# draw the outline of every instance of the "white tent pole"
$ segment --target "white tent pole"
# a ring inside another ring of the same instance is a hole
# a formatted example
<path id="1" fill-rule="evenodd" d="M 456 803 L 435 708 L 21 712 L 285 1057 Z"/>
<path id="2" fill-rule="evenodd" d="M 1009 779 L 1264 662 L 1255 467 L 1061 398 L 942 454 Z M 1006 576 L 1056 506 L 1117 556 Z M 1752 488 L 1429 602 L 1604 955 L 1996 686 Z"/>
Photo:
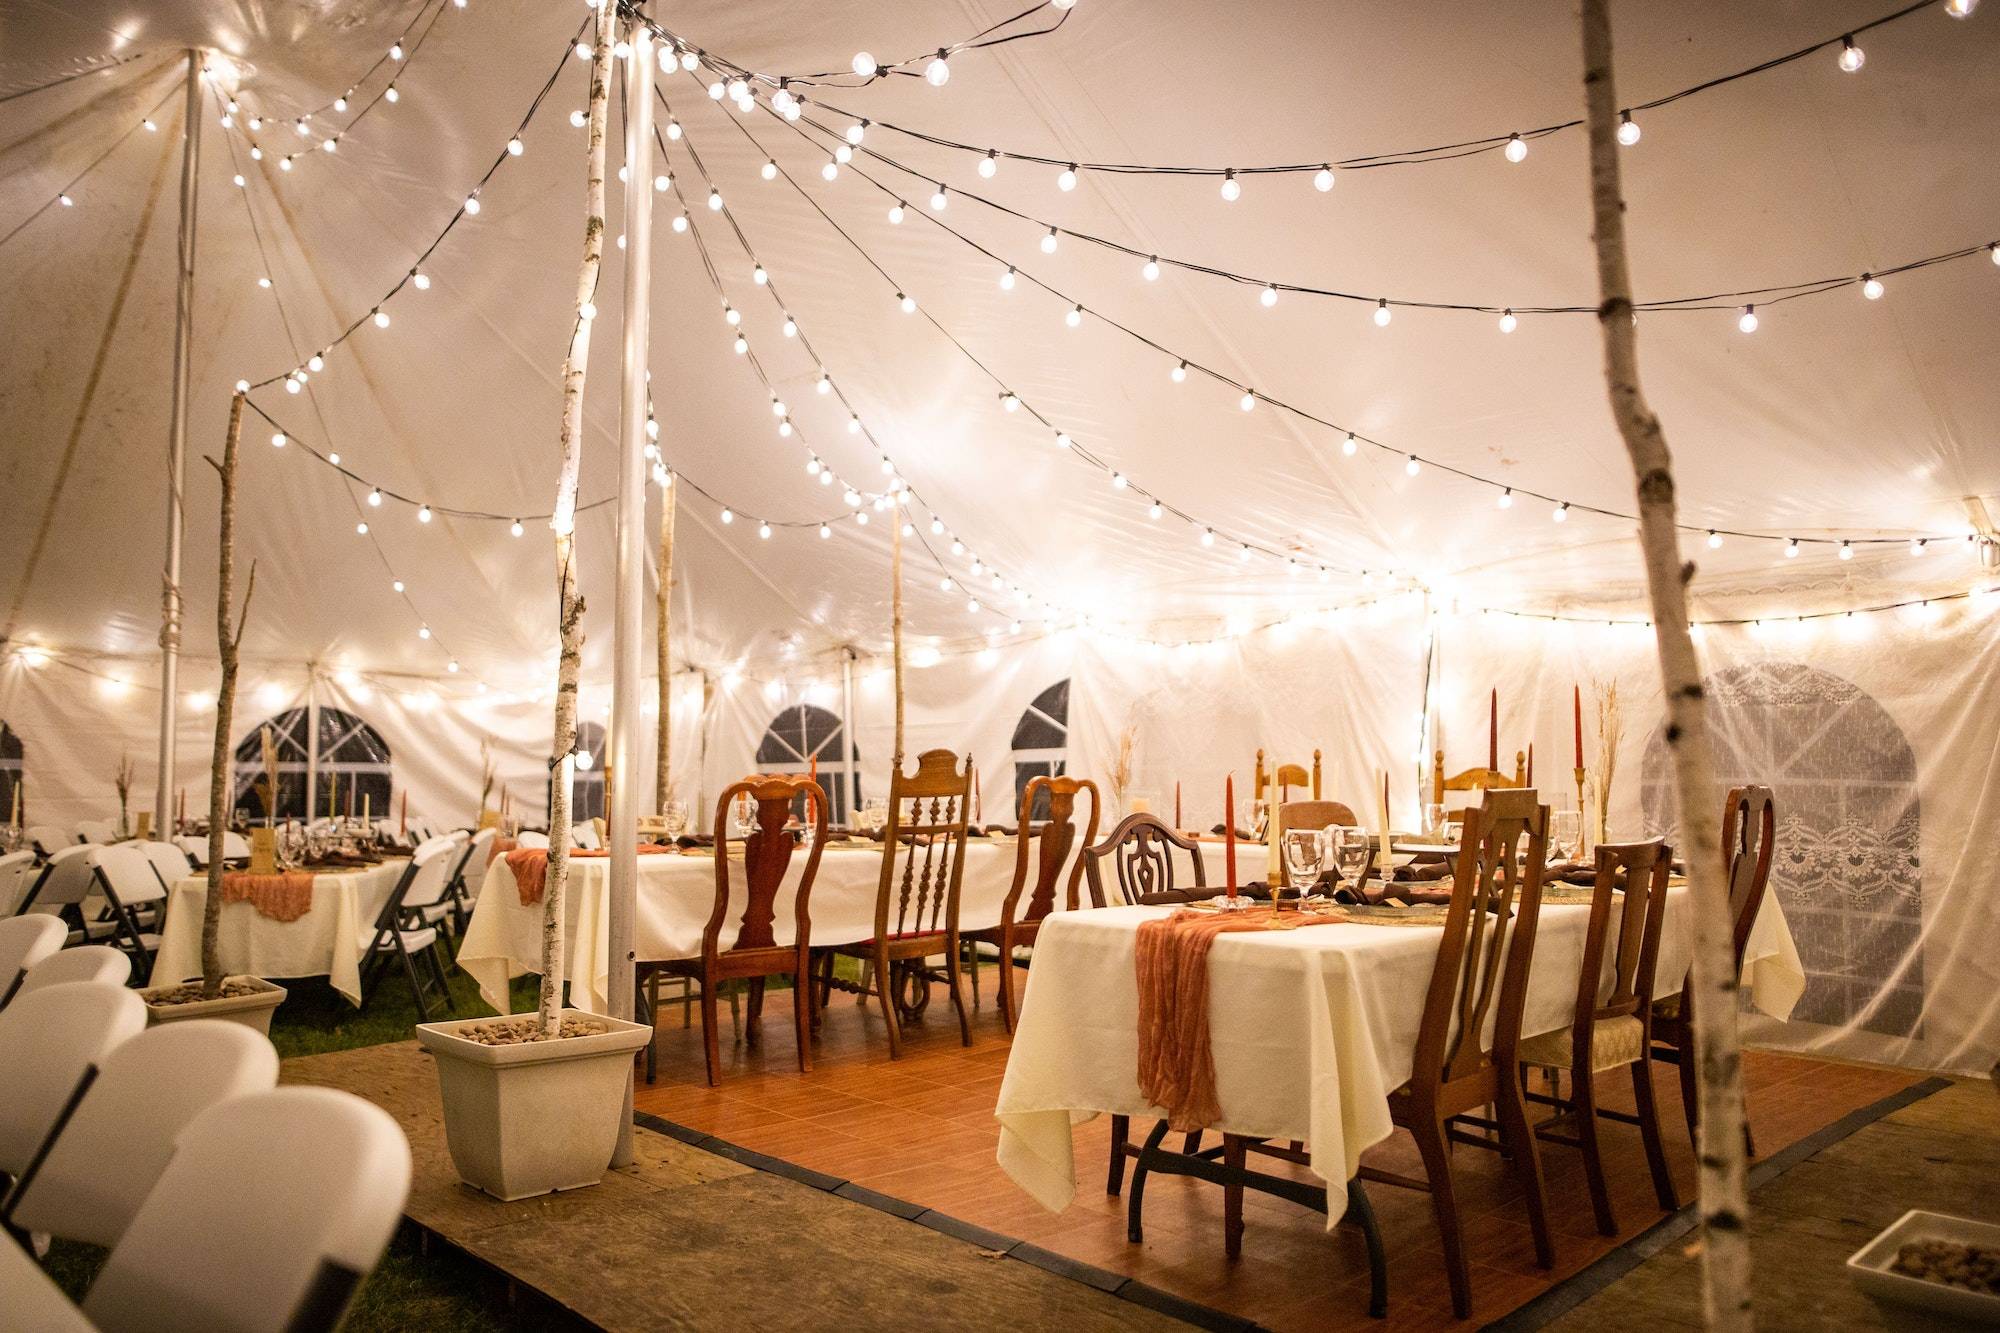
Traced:
<path id="1" fill-rule="evenodd" d="M 200 141 L 200 51 L 190 47 L 187 58 L 177 259 L 176 316 L 172 376 L 169 445 L 166 546 L 162 591 L 162 622 L 159 640 L 162 653 L 155 828 L 165 830 L 170 817 L 177 744 L 177 682 L 182 610 L 180 567 L 184 526 L 185 454 L 189 412 L 197 197 L 196 180 Z"/>
<path id="2" fill-rule="evenodd" d="M 859 724 L 856 716 L 853 671 L 855 652 L 850 646 L 843 654 L 842 668 L 843 688 L 843 735 L 847 773 L 844 781 L 847 788 L 847 813 L 845 822 L 852 828 L 858 815 L 860 790 L 856 749 L 856 737 Z"/>
<path id="3" fill-rule="evenodd" d="M 309 663 L 307 682 L 307 761 L 305 792 L 306 823 L 310 824 L 317 810 L 320 724 L 317 684 L 318 674 L 316 663 Z"/>
<path id="4" fill-rule="evenodd" d="M 620 448 L 618 465 L 613 642 L 613 698 L 608 754 L 614 780 L 608 813 L 610 842 L 608 925 L 609 941 L 608 1001 L 613 1017 L 631 1019 L 634 1008 L 634 925 L 636 913 L 637 825 L 643 788 L 638 762 L 642 725 L 641 662 L 647 529 L 645 515 L 650 279 L 650 235 L 652 210 L 653 50 L 651 31 L 641 22 L 629 26 L 625 79 L 624 302 Z M 631 1163 L 631 1078 L 629 1070 L 614 1167 Z"/>

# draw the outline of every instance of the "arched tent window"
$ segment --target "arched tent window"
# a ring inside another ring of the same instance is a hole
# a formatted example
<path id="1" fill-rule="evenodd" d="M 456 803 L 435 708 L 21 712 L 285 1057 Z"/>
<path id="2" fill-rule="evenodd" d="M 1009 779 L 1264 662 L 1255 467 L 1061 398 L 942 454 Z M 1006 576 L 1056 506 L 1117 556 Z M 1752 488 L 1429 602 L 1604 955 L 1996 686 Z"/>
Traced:
<path id="1" fill-rule="evenodd" d="M 14 815 L 17 800 L 23 812 L 27 808 L 23 781 L 23 747 L 20 737 L 4 723 L 0 721 L 0 823 L 8 822 Z"/>
<path id="2" fill-rule="evenodd" d="M 592 722 L 583 722 L 578 725 L 576 748 L 579 761 L 573 776 L 571 817 L 573 822 L 606 816 L 607 797 L 604 768 L 606 735 L 602 725 Z M 590 755 L 590 767 L 583 767 L 582 755 Z"/>
<path id="3" fill-rule="evenodd" d="M 1717 777 L 1724 787 L 1755 783 L 1771 786 L 1778 814 L 1776 852 L 1768 891 L 1778 898 L 1807 973 L 1807 988 L 1791 1018 L 1796 1022 L 1920 1038 L 1924 1006 L 1919 798 L 1914 754 L 1898 724 L 1876 700 L 1850 681 L 1800 663 L 1775 661 L 1722 669 L 1703 681 L 1714 733 Z M 1654 734 L 1642 760 L 1641 794 L 1646 826 L 1653 833 L 1672 833 L 1674 822 L 1673 780 L 1663 735 Z"/>
<path id="4" fill-rule="evenodd" d="M 755 757 L 759 772 L 792 774 L 807 772 L 817 758 L 819 782 L 829 795 L 829 823 L 846 824 L 849 818 L 850 782 L 858 787 L 858 755 L 847 755 L 841 718 L 826 709 L 803 703 L 782 710 L 768 725 Z"/>
<path id="5" fill-rule="evenodd" d="M 1066 770 L 1067 724 L 1070 681 L 1065 679 L 1041 691 L 1024 711 L 1013 733 L 1011 748 L 1014 767 L 1014 806 L 1007 818 L 1011 822 L 1029 783 L 1037 776 L 1061 776 Z M 1044 820 L 1048 814 L 1046 795 L 1039 798 L 1031 818 Z"/>
<path id="6" fill-rule="evenodd" d="M 392 786 L 390 749 L 380 733 L 358 716 L 337 708 L 318 708 L 318 808 L 309 814 L 325 815 L 330 798 L 337 813 L 345 814 L 352 792 L 352 807 L 358 816 L 365 805 L 376 818 L 389 816 Z M 271 727 L 278 759 L 278 798 L 276 814 L 280 819 L 306 816 L 310 709 L 287 710 L 250 729 L 235 748 L 233 808 L 253 817 L 264 814 L 253 787 L 263 773 L 261 734 L 263 726 Z"/>

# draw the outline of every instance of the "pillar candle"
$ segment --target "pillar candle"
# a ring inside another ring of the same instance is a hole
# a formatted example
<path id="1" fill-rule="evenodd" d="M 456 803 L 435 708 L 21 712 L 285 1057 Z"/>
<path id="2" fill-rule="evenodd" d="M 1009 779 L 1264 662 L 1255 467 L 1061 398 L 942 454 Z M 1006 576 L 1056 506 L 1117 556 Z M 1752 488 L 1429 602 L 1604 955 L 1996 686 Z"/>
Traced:
<path id="1" fill-rule="evenodd" d="M 364 825 L 372 827 L 370 816 L 371 793 L 364 793 L 362 799 L 362 821 Z"/>
<path id="2" fill-rule="evenodd" d="M 1232 898 L 1236 896 L 1237 883 L 1236 862 L 1236 842 L 1234 820 L 1233 771 L 1225 779 L 1224 820 L 1225 860 L 1228 895 Z"/>
<path id="3" fill-rule="evenodd" d="M 1380 851 L 1377 869 L 1385 884 L 1393 877 L 1390 859 L 1391 844 L 1389 814 L 1389 772 L 1383 769 L 1380 773 L 1377 813 L 1378 826 L 1380 833 Z"/>
<path id="4" fill-rule="evenodd" d="M 1582 718 L 1581 712 L 1580 685 L 1573 684 L 1574 757 L 1574 767 L 1581 770 L 1584 766 Z"/>
<path id="5" fill-rule="evenodd" d="M 1265 790 L 1267 830 L 1267 882 L 1275 895 L 1283 884 L 1283 868 L 1281 839 L 1282 833 L 1278 802 L 1278 787 L 1274 777 Z"/>
<path id="6" fill-rule="evenodd" d="M 1489 714 L 1489 770 L 1497 771 L 1498 752 L 1497 745 L 1497 688 L 1491 690 Z"/>

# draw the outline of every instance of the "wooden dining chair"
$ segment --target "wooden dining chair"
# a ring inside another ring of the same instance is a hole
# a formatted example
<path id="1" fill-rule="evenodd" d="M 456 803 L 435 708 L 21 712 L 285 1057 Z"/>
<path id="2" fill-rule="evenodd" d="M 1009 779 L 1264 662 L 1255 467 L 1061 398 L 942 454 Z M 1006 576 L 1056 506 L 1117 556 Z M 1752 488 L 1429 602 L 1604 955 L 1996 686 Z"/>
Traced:
<path id="1" fill-rule="evenodd" d="M 791 977 L 799 1072 L 810 1072 L 810 1031 L 813 1024 L 809 900 L 826 838 L 828 799 L 817 782 L 807 777 L 768 776 L 738 781 L 719 794 L 715 815 L 715 897 L 698 956 L 650 962 L 642 966 L 651 999 L 648 1012 L 657 1013 L 657 984 L 662 977 L 677 977 L 699 985 L 708 1084 L 717 1087 L 720 1077 L 718 990 L 724 981 L 747 980 L 744 1036 L 748 1046 L 757 1046 L 767 977 Z M 780 945 L 775 938 L 776 905 L 800 840 L 788 826 L 796 799 L 803 795 L 814 815 L 810 847 L 793 892 L 794 942 Z M 746 796 L 754 803 L 754 828 L 741 842 L 745 890 L 733 942 L 724 947 L 722 937 L 731 904 L 731 802 Z"/>
<path id="2" fill-rule="evenodd" d="M 1331 826 L 1357 826 L 1359 821 L 1354 811 L 1346 804 L 1336 801 L 1315 799 L 1310 801 L 1293 801 L 1280 804 L 1278 811 L 1280 831 L 1291 829 L 1321 829 Z"/>
<path id="3" fill-rule="evenodd" d="M 1321 795 L 1322 767 L 1322 752 L 1318 749 L 1313 750 L 1313 760 L 1310 772 L 1301 764 L 1279 764 L 1273 772 L 1266 769 L 1266 753 L 1261 747 L 1256 754 L 1253 794 L 1261 800 L 1269 785 L 1276 784 L 1281 802 L 1288 798 L 1290 787 L 1297 786 L 1303 789 L 1309 784 L 1313 800 L 1318 800 Z"/>
<path id="4" fill-rule="evenodd" d="M 1527 789 L 1531 784 L 1526 751 L 1517 751 L 1515 772 L 1510 776 L 1493 768 L 1477 767 L 1446 777 L 1443 750 L 1434 750 L 1432 778 L 1432 804 L 1443 804 L 1446 792 L 1485 792 L 1501 790 Z M 1451 816 L 1455 822 L 1463 817 L 1464 811 L 1452 811 Z"/>
<path id="5" fill-rule="evenodd" d="M 1740 974 L 1749 935 L 1758 915 L 1768 885 L 1775 849 L 1775 806 L 1771 788 L 1751 785 L 1732 789 L 1726 797 L 1722 820 L 1721 844 L 1727 878 L 1735 973 Z M 1687 1126 L 1698 1151 L 1698 1101 L 1690 971 L 1683 979 L 1679 993 L 1653 1002 L 1649 1058 L 1677 1066 Z M 1755 1155 L 1746 1113 L 1745 1131 L 1746 1155 Z"/>
<path id="6" fill-rule="evenodd" d="M 1420 1180 L 1364 1166 L 1361 1179 L 1430 1191 L 1454 1310 L 1459 1319 L 1470 1314 L 1470 1271 L 1450 1168 L 1448 1121 L 1486 1105 L 1496 1106 L 1507 1156 L 1521 1177 L 1538 1263 L 1546 1269 L 1555 1262 L 1537 1141 L 1529 1125 L 1518 1063 L 1518 1047 L 1546 859 L 1548 809 L 1532 789 L 1486 790 L 1481 806 L 1468 810 L 1450 901 L 1425 999 L 1410 1080 L 1388 1096 L 1392 1122 L 1410 1133 L 1422 1158 L 1426 1179 Z M 1493 1024 L 1490 1047 L 1483 1036 L 1489 1017 Z M 1240 1195 L 1235 1226 L 1240 1229 Z"/>
<path id="7" fill-rule="evenodd" d="M 1085 846 L 1081 858 L 1094 906 L 1175 905 L 1212 897 L 1199 844 L 1176 833 L 1156 815 L 1141 812 L 1126 817 L 1098 844 Z M 1106 1193 L 1117 1197 L 1123 1188 L 1128 1159 L 1138 1158 L 1141 1150 L 1130 1141 L 1130 1116 L 1113 1114 L 1110 1118 L 1110 1146 Z M 1193 1130 L 1184 1137 L 1184 1153 L 1198 1152 L 1202 1133 Z M 1176 868 L 1176 852 L 1185 853 L 1190 869 L 1184 874 Z M 1108 862 L 1116 877 L 1107 882 L 1104 868 Z"/>
<path id="8" fill-rule="evenodd" d="M 892 773 L 873 934 L 869 939 L 819 950 L 819 987 L 821 1004 L 833 986 L 834 955 L 858 958 L 868 964 L 860 987 L 863 1003 L 869 993 L 878 996 L 888 1031 L 891 1059 L 899 1058 L 902 1038 L 898 1009 L 915 1016 L 927 1005 L 933 973 L 927 959 L 941 954 L 964 1045 L 971 1045 L 970 1024 L 962 987 L 959 912 L 973 766 L 969 755 L 961 769 L 953 752 L 939 748 L 918 755 L 916 772 L 907 774 L 899 767 Z"/>
<path id="9" fill-rule="evenodd" d="M 1647 1051 L 1650 1043 L 1655 970 L 1669 884 L 1670 850 L 1658 839 L 1639 843 L 1600 845 L 1596 850 L 1595 873 L 1572 1024 L 1522 1041 L 1518 1050 L 1521 1064 L 1551 1071 L 1557 1082 L 1552 1094 L 1527 1093 L 1529 1100 L 1556 1107 L 1558 1115 L 1536 1129 L 1541 1138 L 1580 1149 L 1597 1226 L 1605 1237 L 1618 1234 L 1596 1133 L 1599 1117 L 1633 1121 L 1639 1126 L 1659 1205 L 1669 1213 L 1679 1206 L 1665 1157 Z M 1596 1077 L 1629 1068 L 1637 1107 L 1636 1116 L 1613 1115 L 1598 1104 Z M 1616 940 L 1608 996 L 1604 993 L 1605 952 Z M 1564 1136 L 1554 1128 L 1565 1120 L 1573 1122 L 1574 1135 Z M 1561 1096 L 1560 1074 L 1569 1074 L 1569 1096 Z"/>
<path id="10" fill-rule="evenodd" d="M 1085 858 L 1077 854 L 1076 804 L 1081 793 L 1089 795 L 1089 812 L 1081 843 L 1089 848 L 1096 833 L 1102 804 L 1094 781 L 1064 776 L 1036 776 L 1026 785 L 1022 797 L 1014 874 L 997 926 L 961 933 L 961 939 L 973 945 L 989 944 L 997 948 L 1000 965 L 999 996 L 1004 1026 L 1011 1035 L 1016 1025 L 1017 1003 L 1014 992 L 1015 948 L 1033 946 L 1043 920 L 1055 909 L 1057 889 L 1062 888 L 1065 910 L 1078 911 Z M 1047 820 L 1033 824 L 1029 816 L 1045 793 Z"/>

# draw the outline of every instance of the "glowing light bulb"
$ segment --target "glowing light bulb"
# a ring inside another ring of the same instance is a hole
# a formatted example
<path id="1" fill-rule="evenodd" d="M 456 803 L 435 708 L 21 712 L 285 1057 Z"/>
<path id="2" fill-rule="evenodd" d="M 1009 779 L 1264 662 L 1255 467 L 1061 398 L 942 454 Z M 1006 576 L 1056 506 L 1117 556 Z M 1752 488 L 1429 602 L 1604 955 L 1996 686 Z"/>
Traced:
<path id="1" fill-rule="evenodd" d="M 1215 538 L 1213 530 L 1208 528 L 1204 528 L 1200 536 L 1200 544 L 1206 547 L 1213 545 Z"/>
<path id="2" fill-rule="evenodd" d="M 1278 291 L 1274 284 L 1268 284 L 1260 295 L 1260 303 L 1267 308 L 1274 307 L 1278 299 Z"/>
<path id="3" fill-rule="evenodd" d="M 1844 561 L 1853 559 L 1853 550 L 1851 544 L 1848 540 L 1843 539 L 1839 549 L 1839 558 Z"/>
<path id="4" fill-rule="evenodd" d="M 1707 544 L 1710 549 L 1720 549 L 1724 540 L 1720 533 L 1714 530 L 1710 530 L 1707 535 Z"/>
<path id="5" fill-rule="evenodd" d="M 419 522 L 429 524 L 432 520 L 433 516 L 430 508 L 427 504 L 420 507 L 417 517 Z"/>
<path id="6" fill-rule="evenodd" d="M 373 321 L 376 327 L 381 328 L 385 328 L 389 326 L 390 322 L 390 318 L 387 312 L 379 309 L 373 313 Z"/>
<path id="7" fill-rule="evenodd" d="M 673 231 L 677 233 L 685 233 L 689 230 L 690 222 L 689 215 L 684 211 L 672 220 L 671 226 Z"/>
<path id="8" fill-rule="evenodd" d="M 999 285 L 1002 290 L 1013 290 L 1016 284 L 1016 272 L 1014 267 L 1009 265 L 999 277 Z"/>
<path id="9" fill-rule="evenodd" d="M 1978 0 L 1945 0 L 1944 9 L 1948 16 L 1959 19 L 1969 18 L 1977 8 Z"/>
<path id="10" fill-rule="evenodd" d="M 950 71 L 946 52 L 942 48 L 925 68 L 924 77 L 927 83 L 934 87 L 941 87 L 949 81 Z"/>
<path id="11" fill-rule="evenodd" d="M 384 90 L 383 96 L 386 101 L 393 104 L 399 101 L 400 95 L 399 91 L 395 85 L 392 84 L 387 86 Z"/>
<path id="12" fill-rule="evenodd" d="M 1316 172 L 1313 178 L 1313 183 L 1316 189 L 1322 193 L 1331 191 L 1335 182 L 1335 176 L 1331 166 L 1327 165 Z"/>
<path id="13" fill-rule="evenodd" d="M 725 84 L 719 80 L 711 82 L 707 87 L 706 91 L 709 98 L 716 101 L 722 100 L 726 94 Z"/>
<path id="14" fill-rule="evenodd" d="M 1527 142 L 1518 133 L 1510 135 L 1503 151 L 1505 156 L 1509 162 L 1518 163 L 1525 159 L 1528 150 Z"/>
<path id="15" fill-rule="evenodd" d="M 863 141 L 869 121 L 863 119 L 851 123 L 847 128 L 844 136 L 848 145 L 853 146 L 859 146 Z"/>
<path id="16" fill-rule="evenodd" d="M 1150 257 L 1142 267 L 1142 277 L 1149 282 L 1158 280 L 1160 274 L 1160 268 L 1157 257 Z"/>
<path id="17" fill-rule="evenodd" d="M 404 57 L 404 51 L 399 41 L 391 47 L 389 51 L 389 58 L 393 61 L 401 61 Z"/>
<path id="18" fill-rule="evenodd" d="M 1496 500 L 1496 507 L 1504 510 L 1513 507 L 1513 497 L 1511 488 L 1505 488 Z"/>
<path id="19" fill-rule="evenodd" d="M 749 347 L 746 338 L 739 334 L 733 341 L 733 349 L 737 355 L 743 355 L 747 354 Z"/>
<path id="20" fill-rule="evenodd" d="M 413 270 L 411 277 L 412 285 L 419 290 L 428 290 L 431 285 L 431 278 L 420 270 Z"/>
<path id="21" fill-rule="evenodd" d="M 1354 433 L 1350 431 L 1346 435 L 1342 443 L 1341 448 L 1343 455 L 1347 457 L 1354 457 L 1358 451 L 1358 441 Z"/>
<path id="22" fill-rule="evenodd" d="M 1017 411 L 1021 402 L 1013 392 L 1005 392 L 999 397 L 1004 410 L 1011 413 Z"/>
<path id="23" fill-rule="evenodd" d="M 1863 274 L 1862 293 L 1866 299 L 1873 301 L 1881 298 L 1885 290 L 1883 284 L 1871 275 Z"/>
<path id="24" fill-rule="evenodd" d="M 873 78 L 878 71 L 878 65 L 872 54 L 866 51 L 862 51 L 855 54 L 851 63 L 851 67 L 856 75 L 863 78 Z"/>
<path id="25" fill-rule="evenodd" d="M 274 448 L 284 448 L 287 442 L 287 436 L 282 432 L 276 432 L 271 437 L 271 443 Z"/>
<path id="26" fill-rule="evenodd" d="M 587 124 L 588 118 L 587 113 L 581 109 L 576 109 L 569 114 L 569 122 L 573 128 L 582 128 Z"/>
<path id="27" fill-rule="evenodd" d="M 1058 175 L 1057 184 L 1060 191 L 1069 192 L 1075 189 L 1077 182 L 1077 164 L 1070 164 Z"/>
<path id="28" fill-rule="evenodd" d="M 377 487 L 370 491 L 366 502 L 372 507 L 380 507 L 383 502 L 382 494 Z"/>
<path id="29" fill-rule="evenodd" d="M 392 588 L 395 593 L 402 594 L 405 590 L 405 584 L 401 579 L 392 580 Z"/>
<path id="30" fill-rule="evenodd" d="M 676 119 L 670 119 L 667 128 L 667 136 L 669 140 L 678 142 L 683 136 L 682 128 Z"/>
<path id="31" fill-rule="evenodd" d="M 1071 308 L 1065 315 L 1065 322 L 1068 327 L 1073 328 L 1080 326 L 1083 316 L 1083 308 L 1080 303 Z"/>
<path id="32" fill-rule="evenodd" d="M 1058 233 L 1055 227 L 1051 226 L 1046 234 L 1041 238 L 1040 247 L 1043 254 L 1054 254 L 1058 245 Z"/>
<path id="33" fill-rule="evenodd" d="M 929 205 L 933 211 L 942 211 L 948 206 L 948 191 L 941 183 L 930 198 Z"/>
<path id="34" fill-rule="evenodd" d="M 1851 35 L 1842 37 L 1842 48 L 1837 59 L 1838 66 L 1842 71 L 1850 73 L 1858 72 L 1865 63 L 1865 52 L 1854 41 Z"/>
<path id="35" fill-rule="evenodd" d="M 900 224 L 904 218 L 906 205 L 901 201 L 899 201 L 889 209 L 887 215 L 888 221 L 892 224 Z"/>
<path id="36" fill-rule="evenodd" d="M 1565 501 L 1559 503 L 1552 512 L 1552 521 L 1559 523 L 1566 522 L 1569 509 L 1569 503 Z"/>
<path id="37" fill-rule="evenodd" d="M 1247 390 L 1239 399 L 1239 409 L 1247 413 L 1253 411 L 1256 405 L 1257 396 L 1254 390 Z"/>
<path id="38" fill-rule="evenodd" d="M 328 464 L 339 467 L 341 455 L 337 452 L 329 452 L 327 456 Z"/>
<path id="39" fill-rule="evenodd" d="M 775 179 L 778 173 L 778 167 L 774 160 L 767 160 L 760 169 L 760 177 L 767 181 Z"/>
<path id="40" fill-rule="evenodd" d="M 1637 144 L 1642 136 L 1641 127 L 1632 119 L 1630 111 L 1621 112 L 1620 123 L 1616 132 L 1619 143 L 1628 147 Z"/>
<path id="41" fill-rule="evenodd" d="M 62 207 L 73 207 L 74 203 L 73 198 L 66 193 L 59 193 L 58 200 Z"/>
<path id="42" fill-rule="evenodd" d="M 157 125 L 150 117 L 142 119 L 142 126 L 148 133 L 157 131 Z"/>
<path id="43" fill-rule="evenodd" d="M 823 179 L 830 182 L 836 179 L 839 173 L 839 165 L 831 159 L 822 166 L 820 173 Z"/>
<path id="44" fill-rule="evenodd" d="M 469 216 L 476 216 L 481 210 L 481 203 L 476 194 L 467 198 L 464 204 L 464 213 Z"/>
<path id="45" fill-rule="evenodd" d="M 917 305 L 913 298 L 903 293 L 898 292 L 898 301 L 900 309 L 906 314 L 911 314 L 916 311 Z"/>
<path id="46" fill-rule="evenodd" d="M 1503 334 L 1514 332 L 1518 325 L 1518 319 L 1510 308 L 1503 312 L 1498 322 L 1498 327 Z"/>
<path id="47" fill-rule="evenodd" d="M 760 522 L 758 529 L 758 535 L 760 539 L 768 540 L 772 535 L 772 527 L 766 522 Z"/>
<path id="48" fill-rule="evenodd" d="M 1787 540 L 1785 551 L 1786 558 L 1797 558 L 1800 553 L 1800 544 L 1797 538 L 1792 538 Z"/>
<path id="49" fill-rule="evenodd" d="M 819 527 L 818 534 L 822 540 L 831 539 L 832 531 L 828 524 L 822 523 Z"/>
<path id="50" fill-rule="evenodd" d="M 1407 457 L 1405 469 L 1407 475 L 1414 477 L 1418 475 L 1421 470 L 1421 464 L 1416 455 L 1412 454 Z"/>
<path id="51" fill-rule="evenodd" d="M 1755 331 L 1759 324 L 1754 305 L 1745 305 L 1738 321 L 1738 326 L 1740 331 L 1747 334 Z"/>
<path id="52" fill-rule="evenodd" d="M 723 206 L 723 200 L 718 191 L 712 187 L 707 197 L 707 206 L 712 211 L 720 211 Z"/>
<path id="53" fill-rule="evenodd" d="M 1188 363 L 1183 359 L 1170 369 L 1170 379 L 1175 383 L 1185 382 L 1188 372 Z"/>
<path id="54" fill-rule="evenodd" d="M 1055 444 L 1058 448 L 1065 449 L 1070 448 L 1073 442 L 1071 437 L 1065 432 L 1059 430 L 1056 432 L 1054 440 Z"/>
<path id="55" fill-rule="evenodd" d="M 523 536 L 524 532 L 524 526 L 520 520 L 516 519 L 510 525 L 510 535 L 516 538 Z"/>
<path id="56" fill-rule="evenodd" d="M 1241 197 L 1241 186 L 1237 179 L 1233 169 L 1226 169 L 1219 191 L 1222 199 L 1227 202 L 1234 202 Z"/>
<path id="57" fill-rule="evenodd" d="M 367 535 L 370 529 L 368 524 L 365 520 L 357 522 L 355 529 L 358 535 Z"/>
<path id="58" fill-rule="evenodd" d="M 991 179 L 997 174 L 998 164 L 996 151 L 989 150 L 985 157 L 980 160 L 977 169 L 979 174 L 982 178 Z"/>
<path id="59" fill-rule="evenodd" d="M 1378 300 L 1377 307 L 1373 314 L 1373 320 L 1377 327 L 1385 327 L 1391 322 L 1392 314 L 1385 298 Z"/>
<path id="60" fill-rule="evenodd" d="M 720 518 L 725 525 L 733 523 L 735 516 L 733 510 L 725 506 L 721 511 Z"/>

